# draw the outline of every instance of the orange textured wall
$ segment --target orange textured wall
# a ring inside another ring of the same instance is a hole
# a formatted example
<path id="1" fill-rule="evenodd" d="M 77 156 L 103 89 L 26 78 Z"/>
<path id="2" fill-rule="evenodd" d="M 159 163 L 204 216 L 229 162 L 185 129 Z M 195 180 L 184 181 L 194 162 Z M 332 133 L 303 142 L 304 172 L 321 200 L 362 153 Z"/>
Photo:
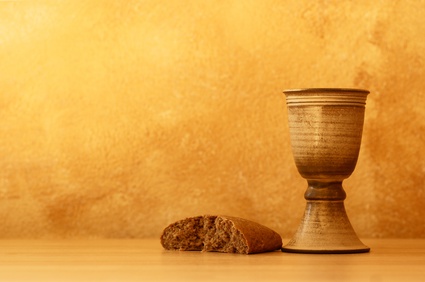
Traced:
<path id="1" fill-rule="evenodd" d="M 169 222 L 188 216 L 210 213 L 245 217 L 266 224 L 288 238 L 295 231 L 303 212 L 306 183 L 298 174 L 291 154 L 283 89 L 305 87 L 352 87 L 369 89 L 362 149 L 355 173 L 345 182 L 347 211 L 356 230 L 363 237 L 425 237 L 423 210 L 425 202 L 425 3 L 421 1 L 196 1 L 1 1 L 0 9 L 0 237 L 57 238 L 156 237 Z"/>

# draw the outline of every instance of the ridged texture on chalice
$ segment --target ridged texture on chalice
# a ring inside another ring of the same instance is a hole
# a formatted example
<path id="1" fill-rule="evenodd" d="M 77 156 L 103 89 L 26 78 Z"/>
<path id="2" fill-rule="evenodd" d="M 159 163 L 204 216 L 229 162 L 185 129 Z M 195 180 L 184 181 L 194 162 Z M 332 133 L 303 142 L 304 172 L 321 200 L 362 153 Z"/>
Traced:
<path id="1" fill-rule="evenodd" d="M 316 88 L 311 88 L 309 89 L 296 89 L 283 91 L 286 95 L 286 100 L 288 107 L 293 106 L 320 105 L 348 105 L 364 107 L 366 100 L 366 95 L 370 92 L 366 90 L 354 89 L 330 89 L 326 88 L 322 89 Z"/>
<path id="2" fill-rule="evenodd" d="M 301 89 L 284 91 L 287 101 L 291 144 L 296 165 L 301 175 L 307 179 L 327 180 L 325 179 L 340 180 L 348 178 L 355 168 L 360 147 L 364 118 L 364 107 L 368 91 L 351 89 Z"/>

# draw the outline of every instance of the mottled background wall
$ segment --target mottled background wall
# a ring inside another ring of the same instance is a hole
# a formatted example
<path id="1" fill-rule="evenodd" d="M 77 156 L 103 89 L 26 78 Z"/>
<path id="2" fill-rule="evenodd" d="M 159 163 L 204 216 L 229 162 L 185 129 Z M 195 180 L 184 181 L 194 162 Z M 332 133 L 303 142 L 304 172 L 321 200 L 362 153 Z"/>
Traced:
<path id="1" fill-rule="evenodd" d="M 348 195 L 346 206 L 353 225 L 361 237 L 424 237 L 425 173 L 425 1 L 270 1 L 266 0 L 204 1 L 192 0 L 110 1 L 0 1 L 0 237 L 70 238 L 105 237 L 157 237 L 168 223 L 187 216 L 209 213 L 242 216 L 270 226 L 287 238 L 294 232 L 303 213 L 305 182 L 297 173 L 290 149 L 283 89 L 305 87 L 352 87 L 369 89 L 363 141 L 357 169 L 344 184 Z"/>

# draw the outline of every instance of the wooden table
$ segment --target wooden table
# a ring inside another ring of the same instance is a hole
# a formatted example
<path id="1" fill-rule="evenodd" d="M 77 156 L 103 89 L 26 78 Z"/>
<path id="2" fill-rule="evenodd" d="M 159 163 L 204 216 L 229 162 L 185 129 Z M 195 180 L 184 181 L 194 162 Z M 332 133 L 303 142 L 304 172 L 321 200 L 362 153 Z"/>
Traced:
<path id="1" fill-rule="evenodd" d="M 362 240 L 372 249 L 371 253 L 343 255 L 315 255 L 283 253 L 279 251 L 253 255 L 168 251 L 163 250 L 157 238 L 147 240 L 116 240 L 48 241 L 4 240 L 0 241 L 0 281 L 404 281 L 425 281 L 425 239 L 407 240 Z"/>

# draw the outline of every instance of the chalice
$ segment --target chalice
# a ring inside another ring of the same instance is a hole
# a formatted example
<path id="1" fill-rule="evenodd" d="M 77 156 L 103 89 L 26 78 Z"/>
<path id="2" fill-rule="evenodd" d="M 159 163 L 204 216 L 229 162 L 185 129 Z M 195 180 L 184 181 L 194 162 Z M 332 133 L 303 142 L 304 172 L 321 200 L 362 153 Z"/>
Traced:
<path id="1" fill-rule="evenodd" d="M 309 88 L 307 89 L 299 89 L 285 90 L 288 113 L 290 140 L 296 166 L 301 176 L 307 180 L 308 186 L 304 196 L 306 200 L 306 206 L 303 218 L 294 236 L 281 250 L 285 252 L 310 253 L 356 253 L 367 252 L 371 249 L 364 245 L 357 236 L 348 218 L 344 205 L 346 194 L 341 183 L 352 174 L 356 165 L 360 148 L 363 128 L 366 99 L 370 91 L 358 89 L 334 88 Z"/>

